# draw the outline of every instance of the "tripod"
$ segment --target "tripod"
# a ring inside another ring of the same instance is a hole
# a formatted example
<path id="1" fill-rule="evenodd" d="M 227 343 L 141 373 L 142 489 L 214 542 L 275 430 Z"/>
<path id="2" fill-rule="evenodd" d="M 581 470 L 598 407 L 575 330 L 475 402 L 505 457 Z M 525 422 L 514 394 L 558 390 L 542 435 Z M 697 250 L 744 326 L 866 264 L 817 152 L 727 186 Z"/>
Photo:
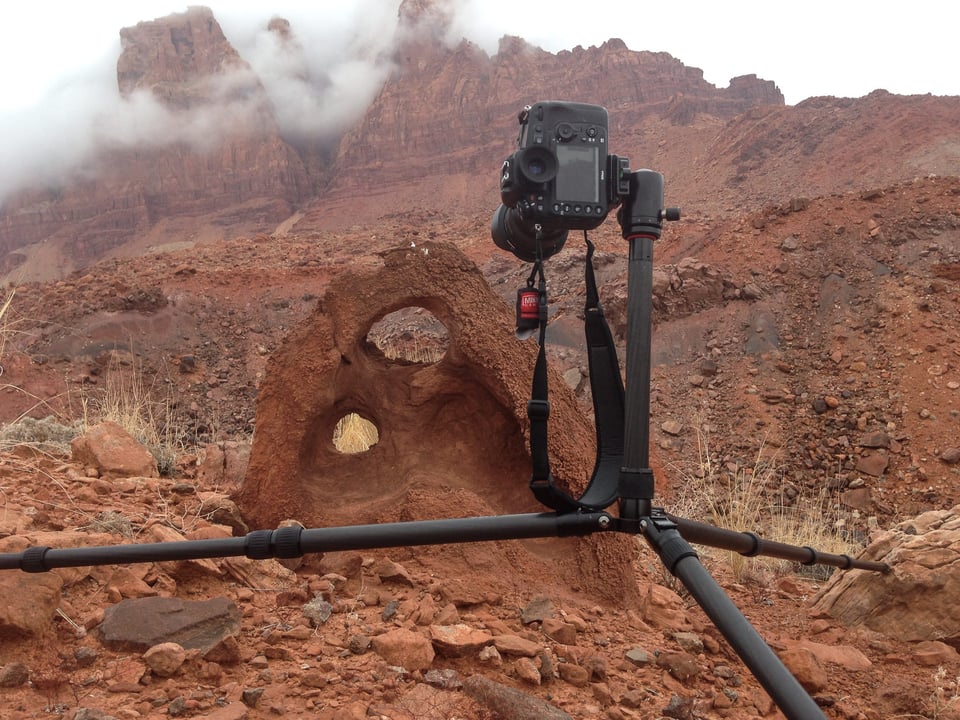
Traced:
<path id="1" fill-rule="evenodd" d="M 601 500 L 553 512 L 306 529 L 298 527 L 253 531 L 244 537 L 178 542 L 62 549 L 31 547 L 20 553 L 0 554 L 0 568 L 37 572 L 63 567 L 240 556 L 256 559 L 295 558 L 310 553 L 406 546 L 589 535 L 600 531 L 643 535 L 670 572 L 677 576 L 788 718 L 824 718 L 817 706 L 700 563 L 689 542 L 715 546 L 749 555 L 767 555 L 806 564 L 820 563 L 839 567 L 885 571 L 887 566 L 763 540 L 757 534 L 734 532 L 675 517 L 654 506 L 654 476 L 649 464 L 650 367 L 653 247 L 670 212 L 663 210 L 663 181 L 657 172 L 641 171 L 629 175 L 630 191 L 618 218 L 629 246 L 628 284 L 627 385 L 622 405 L 615 412 L 624 424 L 621 467 L 617 468 L 616 482 Z M 615 502 L 619 505 L 616 514 L 605 510 Z"/>

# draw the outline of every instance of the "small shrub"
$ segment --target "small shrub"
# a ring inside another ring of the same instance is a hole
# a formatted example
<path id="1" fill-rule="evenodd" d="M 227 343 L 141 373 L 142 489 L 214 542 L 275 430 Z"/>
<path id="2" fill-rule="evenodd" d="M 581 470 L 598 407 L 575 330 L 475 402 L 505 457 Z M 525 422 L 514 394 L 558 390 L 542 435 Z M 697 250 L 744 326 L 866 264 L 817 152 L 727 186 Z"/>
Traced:
<path id="1" fill-rule="evenodd" d="M 29 445 L 53 452 L 64 454 L 69 453 L 70 443 L 78 434 L 80 429 L 78 423 L 64 424 L 51 415 L 41 420 L 26 416 L 15 422 L 0 428 L 0 449 L 4 449 L 19 445 Z"/>
<path id="2" fill-rule="evenodd" d="M 738 532 L 755 532 L 766 540 L 801 547 L 808 546 L 825 553 L 855 555 L 859 546 L 846 538 L 842 530 L 845 520 L 839 503 L 830 497 L 825 488 L 818 492 L 811 492 L 803 488 L 792 488 L 790 497 L 780 493 L 779 489 L 789 487 L 783 477 L 782 469 L 762 444 L 751 467 L 719 468 L 709 450 L 707 434 L 698 427 L 698 457 L 692 470 L 681 473 L 683 480 L 676 508 L 670 508 L 674 515 L 712 524 L 718 527 Z M 771 571 L 785 573 L 796 569 L 790 561 L 760 556 L 755 558 L 746 557 L 732 551 L 723 551 L 735 578 L 741 581 L 755 572 Z"/>

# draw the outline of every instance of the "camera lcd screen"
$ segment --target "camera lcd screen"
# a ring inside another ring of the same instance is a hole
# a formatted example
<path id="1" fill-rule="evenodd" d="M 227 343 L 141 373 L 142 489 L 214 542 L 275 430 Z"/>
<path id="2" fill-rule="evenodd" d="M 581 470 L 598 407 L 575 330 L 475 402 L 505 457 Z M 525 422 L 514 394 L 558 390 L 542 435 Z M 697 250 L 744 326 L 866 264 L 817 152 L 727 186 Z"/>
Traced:
<path id="1" fill-rule="evenodd" d="M 597 203 L 599 198 L 599 187 L 598 148 L 580 145 L 557 145 L 556 152 L 559 167 L 556 182 L 556 199 L 563 202 L 578 202 Z"/>

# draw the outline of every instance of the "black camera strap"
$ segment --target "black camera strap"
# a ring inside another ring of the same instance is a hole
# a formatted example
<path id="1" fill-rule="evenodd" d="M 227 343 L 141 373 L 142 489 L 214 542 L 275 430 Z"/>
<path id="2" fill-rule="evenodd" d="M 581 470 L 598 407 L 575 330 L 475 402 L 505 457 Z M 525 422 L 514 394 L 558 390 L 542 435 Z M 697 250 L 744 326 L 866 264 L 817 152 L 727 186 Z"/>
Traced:
<path id="1" fill-rule="evenodd" d="M 585 333 L 596 426 L 597 454 L 592 477 L 583 495 L 578 500 L 557 487 L 549 468 L 547 423 L 549 415 L 547 364 L 545 349 L 547 316 L 546 291 L 542 262 L 539 252 L 528 284 L 532 284 L 534 277 L 539 276 L 540 330 L 538 355 L 534 371 L 531 398 L 528 404 L 528 416 L 530 420 L 530 446 L 533 469 L 530 487 L 538 501 L 560 513 L 582 510 L 594 511 L 606 508 L 618 497 L 618 481 L 624 453 L 624 390 L 613 337 L 602 311 L 592 263 L 595 248 L 584 233 L 587 249 L 585 268 L 586 293 L 585 314 Z"/>

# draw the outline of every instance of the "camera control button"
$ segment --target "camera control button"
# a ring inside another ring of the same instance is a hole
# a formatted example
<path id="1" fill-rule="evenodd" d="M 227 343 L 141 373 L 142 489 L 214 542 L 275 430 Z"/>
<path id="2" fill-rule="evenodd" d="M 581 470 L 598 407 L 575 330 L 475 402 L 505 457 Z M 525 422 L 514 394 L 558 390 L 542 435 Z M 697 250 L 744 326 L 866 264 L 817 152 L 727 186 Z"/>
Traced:
<path id="1" fill-rule="evenodd" d="M 587 135 L 592 138 L 597 136 L 597 131 L 596 127 L 592 126 L 590 127 L 589 127 L 587 131 Z"/>
<path id="2" fill-rule="evenodd" d="M 579 205 L 575 205 L 574 208 L 574 212 L 578 213 L 578 214 L 582 212 L 582 207 Z"/>

